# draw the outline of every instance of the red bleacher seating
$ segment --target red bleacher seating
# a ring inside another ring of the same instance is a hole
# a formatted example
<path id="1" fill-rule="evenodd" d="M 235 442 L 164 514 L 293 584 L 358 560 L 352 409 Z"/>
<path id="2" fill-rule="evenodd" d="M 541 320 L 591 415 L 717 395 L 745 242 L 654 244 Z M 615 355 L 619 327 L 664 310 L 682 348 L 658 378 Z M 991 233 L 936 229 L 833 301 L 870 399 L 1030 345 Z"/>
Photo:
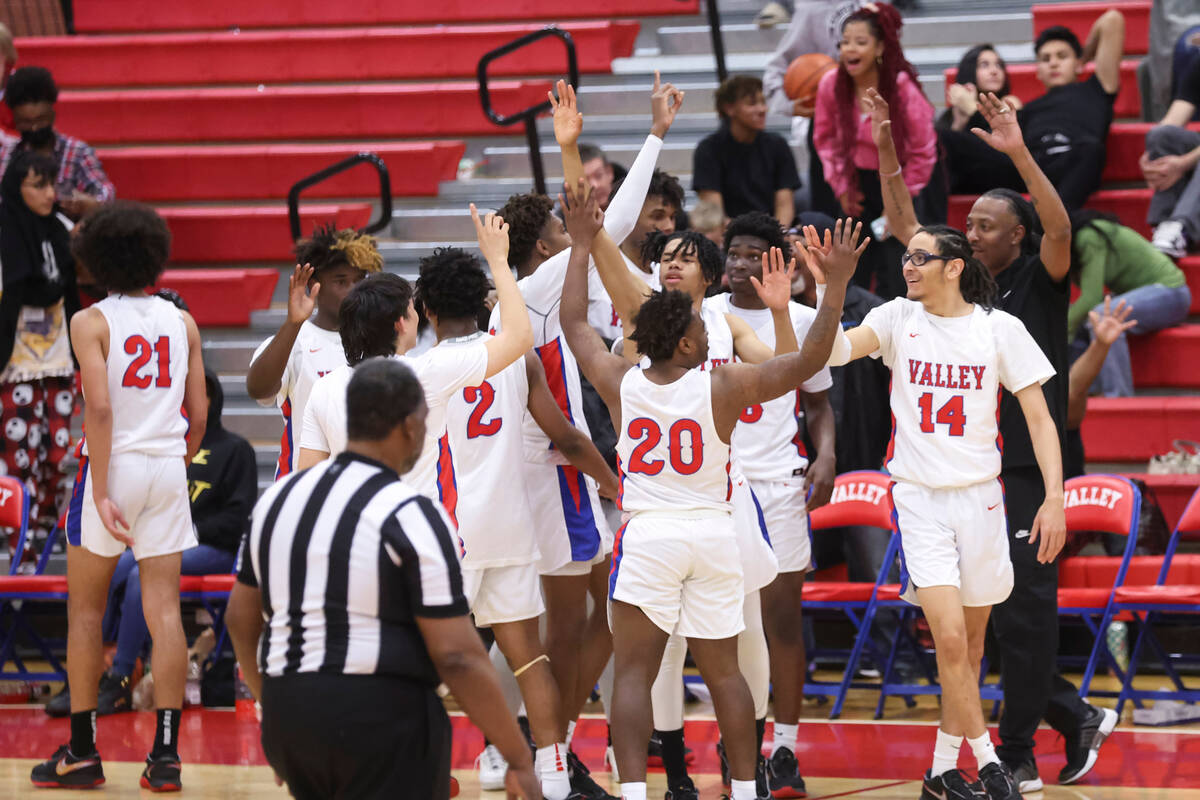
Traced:
<path id="1" fill-rule="evenodd" d="M 1145 148 L 1145 135 L 1154 124 L 1139 122 L 1119 122 L 1112 125 L 1107 143 L 1106 163 L 1103 177 L 1104 181 L 1135 181 L 1140 183 L 1144 180 L 1138 161 Z M 1187 127 L 1200 133 L 1200 123 L 1192 123 Z"/>
<path id="2" fill-rule="evenodd" d="M 1200 325 L 1185 325 L 1144 336 L 1130 337 L 1131 359 L 1135 386 L 1142 387 L 1200 388 Z"/>
<path id="3" fill-rule="evenodd" d="M 1141 114 L 1140 96 L 1137 83 L 1136 72 L 1138 62 L 1134 60 L 1123 60 L 1121 66 L 1119 91 L 1114 103 L 1114 114 L 1116 118 L 1140 118 Z M 1036 66 L 1032 64 L 1010 64 L 1007 69 L 1011 82 L 1013 94 L 1026 103 L 1044 94 L 1046 90 L 1036 76 Z M 946 86 L 952 83 L 957 69 L 951 68 L 944 72 Z M 1080 80 L 1086 79 L 1092 75 L 1093 69 L 1089 67 L 1084 70 Z"/>
<path id="4" fill-rule="evenodd" d="M 1146 219 L 1151 193 L 1147 187 L 1138 189 L 1103 189 L 1092 194 L 1087 203 L 1087 207 L 1115 214 L 1123 224 L 1136 230 L 1149 238 L 1152 234 L 1152 228 L 1147 224 Z M 960 229 L 965 229 L 967 215 L 978 196 L 964 195 L 953 195 L 949 198 L 948 217 L 949 224 Z"/>
<path id="5" fill-rule="evenodd" d="M 139 35 L 21 39 L 17 42 L 23 61 L 49 67 L 61 87 L 168 86 L 207 84 L 262 84 L 341 80 L 353 75 L 355 81 L 462 78 L 474 77 L 477 62 L 487 52 L 525 34 L 540 29 L 542 25 L 475 26 L 404 28 L 368 28 Z M 579 69 L 583 73 L 610 72 L 612 58 L 631 56 L 639 25 L 632 21 L 596 21 L 565 24 L 575 43 Z M 489 74 L 515 76 L 561 73 L 566 62 L 565 49 L 558 39 L 546 39 L 496 61 Z"/>
<path id="6" fill-rule="evenodd" d="M 1200 474 L 1151 474 L 1140 472 L 1131 472 L 1122 474 L 1129 478 L 1136 478 L 1145 482 L 1149 488 L 1153 489 L 1155 496 L 1163 510 L 1169 528 L 1174 530 L 1193 493 L 1200 488 Z"/>
<path id="7" fill-rule="evenodd" d="M 482 113 L 474 83 L 386 84 L 246 88 L 64 91 L 57 104 L 57 125 L 92 144 L 120 143 L 387 138 L 498 134 L 501 130 Z M 490 86 L 494 108 L 505 114 L 545 101 L 548 81 L 495 81 Z"/>
<path id="8" fill-rule="evenodd" d="M 1179 260 L 1177 264 L 1183 271 L 1192 296 L 1190 310 L 1191 314 L 1200 314 L 1200 255 L 1191 255 Z"/>
<path id="9" fill-rule="evenodd" d="M 1146 461 L 1152 456 L 1170 451 L 1174 439 L 1200 440 L 1200 396 L 1147 396 L 1126 398 L 1090 398 L 1081 430 L 1088 460 L 1095 462 L 1117 462 Z"/>
<path id="10" fill-rule="evenodd" d="M 160 146 L 99 149 L 98 155 L 121 196 L 144 201 L 180 201 L 282 199 L 296 181 L 355 153 L 367 150 L 380 156 L 388 167 L 393 196 L 435 196 L 440 181 L 453 180 L 466 145 L 460 141 L 439 142 L 334 144 L 205 146 Z M 378 180 L 374 169 L 365 163 L 303 191 L 304 198 L 337 198 L 378 196 Z"/>
<path id="11" fill-rule="evenodd" d="M 1145 54 L 1148 50 L 1149 21 L 1151 4 L 1148 0 L 1119 0 L 1115 2 L 1076 2 L 1036 5 L 1031 8 L 1035 38 L 1042 31 L 1052 26 L 1061 25 L 1071 29 L 1082 43 L 1086 42 L 1091 28 L 1098 17 L 1111 7 L 1118 10 L 1124 15 L 1126 33 L 1124 50 L 1128 54 Z"/>
<path id="12" fill-rule="evenodd" d="M 445 0 L 436 3 L 414 0 L 259 0 L 252 2 L 241 0 L 171 0 L 74 0 L 74 24 L 79 33 L 110 33 L 127 31 L 214 30 L 234 28 L 266 28 L 320 26 L 444 24 L 491 21 L 500 22 L 671 15 L 699 13 L 699 0 L 604 0 L 585 4 L 576 0 L 510 0 L 500 3 L 486 3 L 475 0 Z"/>
<path id="13" fill-rule="evenodd" d="M 199 326 L 249 326 L 251 311 L 269 308 L 280 273 L 275 268 L 247 268 L 203 269 L 167 269 L 157 282 L 157 286 L 175 290 L 182 296 Z"/>
<path id="14" fill-rule="evenodd" d="M 282 205 L 263 207 L 208 206 L 204 207 L 167 207 L 158 209 L 172 231 L 171 262 L 177 264 L 204 263 L 273 262 L 286 261 L 291 258 L 292 243 L 286 208 Z M 308 233 L 317 225 L 333 220 L 340 227 L 363 227 L 369 222 L 370 206 L 363 204 L 330 205 L 313 204 L 301 207 L 301 229 Z"/>

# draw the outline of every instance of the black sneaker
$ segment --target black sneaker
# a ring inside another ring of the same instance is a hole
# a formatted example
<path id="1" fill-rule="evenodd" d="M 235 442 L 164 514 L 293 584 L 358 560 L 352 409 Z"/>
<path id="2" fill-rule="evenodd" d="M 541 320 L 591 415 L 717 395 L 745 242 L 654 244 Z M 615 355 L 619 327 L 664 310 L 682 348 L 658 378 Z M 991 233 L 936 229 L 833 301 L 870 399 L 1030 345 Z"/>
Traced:
<path id="1" fill-rule="evenodd" d="M 684 781 L 667 790 L 664 795 L 664 800 L 699 800 L 699 793 L 690 777 L 685 777 Z"/>
<path id="2" fill-rule="evenodd" d="M 721 782 L 722 786 L 728 788 L 731 786 L 730 770 L 725 750 L 723 744 L 723 740 L 719 740 L 716 746 L 719 762 Z"/>
<path id="3" fill-rule="evenodd" d="M 768 769 L 765 757 L 759 751 L 755 774 L 756 792 L 756 800 L 771 800 L 772 794 L 769 784 Z"/>
<path id="4" fill-rule="evenodd" d="M 1018 787 L 1019 792 L 1024 793 L 1041 792 L 1044 788 L 1044 784 L 1039 774 L 1035 761 L 1029 760 L 1017 764 L 1006 762 Z"/>
<path id="5" fill-rule="evenodd" d="M 69 684 L 64 682 L 63 688 L 47 702 L 44 707 L 45 713 L 52 717 L 57 718 L 66 717 L 70 715 L 70 697 Z"/>
<path id="6" fill-rule="evenodd" d="M 181 790 L 181 764 L 179 758 L 174 755 L 165 755 L 152 759 L 147 757 L 146 766 L 140 778 L 140 786 L 153 792 L 172 792 Z"/>
<path id="7" fill-rule="evenodd" d="M 568 749 L 567 754 L 568 771 L 571 790 L 568 800 L 619 800 L 599 786 L 590 776 L 590 772 L 586 766 L 572 750 Z"/>
<path id="8" fill-rule="evenodd" d="M 980 785 L 969 781 L 961 770 L 953 769 L 945 772 L 938 776 L 932 776 L 929 770 L 924 776 L 920 800 L 986 800 L 987 796 Z"/>
<path id="9" fill-rule="evenodd" d="M 65 744 L 58 748 L 50 759 L 35 766 L 31 773 L 31 781 L 35 786 L 43 788 L 93 788 L 105 782 L 100 755 L 96 752 L 84 758 L 76 758 L 70 753 L 69 746 Z"/>
<path id="10" fill-rule="evenodd" d="M 132 701 L 132 690 L 130 676 L 117 675 L 109 671 L 100 678 L 97 707 L 97 716 L 101 716 L 133 710 Z"/>
<path id="11" fill-rule="evenodd" d="M 1017 782 L 1009 768 L 1001 762 L 993 762 L 983 766 L 979 771 L 979 778 L 989 800 L 1021 800 L 1021 796 Z"/>
<path id="12" fill-rule="evenodd" d="M 790 748 L 780 747 L 771 757 L 768 765 L 770 794 L 774 798 L 803 798 L 807 796 L 805 783 L 798 770 L 798 761 Z"/>
<path id="13" fill-rule="evenodd" d="M 1059 772 L 1058 783 L 1063 784 L 1075 783 L 1091 771 L 1097 761 L 1099 749 L 1115 727 L 1119 718 L 1115 711 L 1090 705 L 1091 715 L 1082 722 L 1077 733 L 1066 737 L 1066 749 L 1067 765 Z"/>

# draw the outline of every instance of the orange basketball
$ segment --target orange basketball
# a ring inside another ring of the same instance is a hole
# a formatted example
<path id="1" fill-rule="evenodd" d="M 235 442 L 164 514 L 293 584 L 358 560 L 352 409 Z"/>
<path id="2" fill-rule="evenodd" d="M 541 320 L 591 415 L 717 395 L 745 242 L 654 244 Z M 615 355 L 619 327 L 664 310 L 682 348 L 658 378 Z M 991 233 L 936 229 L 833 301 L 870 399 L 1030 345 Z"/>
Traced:
<path id="1" fill-rule="evenodd" d="M 784 82 L 785 92 L 789 99 L 811 101 L 815 96 L 818 84 L 822 76 L 829 70 L 836 66 L 836 62 L 827 55 L 820 53 L 810 53 L 799 56 L 791 62 L 785 75 Z"/>

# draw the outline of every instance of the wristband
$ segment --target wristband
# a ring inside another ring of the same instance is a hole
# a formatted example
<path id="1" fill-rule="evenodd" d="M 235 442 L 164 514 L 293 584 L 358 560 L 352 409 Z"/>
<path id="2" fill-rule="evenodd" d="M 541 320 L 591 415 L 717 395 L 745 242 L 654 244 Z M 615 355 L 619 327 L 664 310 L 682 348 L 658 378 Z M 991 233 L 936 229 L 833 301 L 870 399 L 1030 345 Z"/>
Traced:
<path id="1" fill-rule="evenodd" d="M 885 174 L 881 174 L 881 178 L 886 179 L 892 178 L 898 176 L 902 173 L 902 167 L 899 167 L 893 172 Z"/>

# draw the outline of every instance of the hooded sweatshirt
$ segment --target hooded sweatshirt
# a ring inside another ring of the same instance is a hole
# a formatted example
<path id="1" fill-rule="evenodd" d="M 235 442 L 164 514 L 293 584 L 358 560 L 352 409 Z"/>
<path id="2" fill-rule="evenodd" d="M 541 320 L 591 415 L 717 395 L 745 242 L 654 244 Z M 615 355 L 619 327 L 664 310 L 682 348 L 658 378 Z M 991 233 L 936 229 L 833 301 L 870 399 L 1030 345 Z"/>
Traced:
<path id="1" fill-rule="evenodd" d="M 235 553 L 243 533 L 248 528 L 249 516 L 257 497 L 257 468 L 254 450 L 245 439 L 224 429 L 221 423 L 223 392 L 215 372 L 205 369 L 206 386 L 210 403 L 206 431 L 199 450 L 187 470 L 192 517 L 199 543 Z"/>

